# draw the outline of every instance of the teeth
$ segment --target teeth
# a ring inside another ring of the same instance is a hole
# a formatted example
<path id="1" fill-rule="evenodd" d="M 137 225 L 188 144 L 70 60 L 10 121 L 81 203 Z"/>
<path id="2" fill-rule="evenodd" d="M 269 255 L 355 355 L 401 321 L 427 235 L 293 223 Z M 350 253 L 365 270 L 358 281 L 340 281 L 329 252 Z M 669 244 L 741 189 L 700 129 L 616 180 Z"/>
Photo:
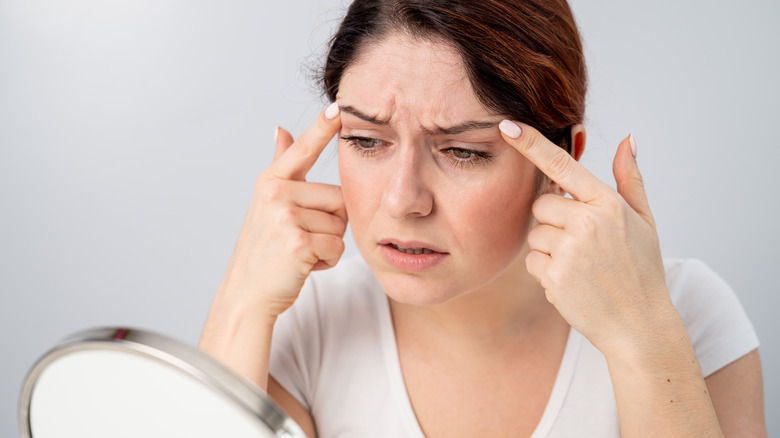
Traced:
<path id="1" fill-rule="evenodd" d="M 426 248 L 405 248 L 395 244 L 391 244 L 396 250 L 409 254 L 419 255 L 424 254 L 432 254 L 434 251 L 430 249 Z"/>

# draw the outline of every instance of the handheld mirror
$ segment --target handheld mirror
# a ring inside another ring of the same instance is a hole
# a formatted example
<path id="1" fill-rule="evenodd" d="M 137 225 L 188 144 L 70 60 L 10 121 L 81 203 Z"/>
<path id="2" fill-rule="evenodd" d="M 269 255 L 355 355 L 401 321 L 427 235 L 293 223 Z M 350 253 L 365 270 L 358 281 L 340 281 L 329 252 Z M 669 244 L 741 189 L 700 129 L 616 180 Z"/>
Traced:
<path id="1" fill-rule="evenodd" d="M 80 332 L 68 338 L 43 356 L 30 370 L 23 385 L 20 402 L 20 427 L 23 438 L 77 437 L 84 438 L 127 437 L 273 437 L 306 438 L 301 429 L 255 385 L 204 353 L 192 347 L 162 336 L 139 330 L 119 328 L 100 328 Z"/>

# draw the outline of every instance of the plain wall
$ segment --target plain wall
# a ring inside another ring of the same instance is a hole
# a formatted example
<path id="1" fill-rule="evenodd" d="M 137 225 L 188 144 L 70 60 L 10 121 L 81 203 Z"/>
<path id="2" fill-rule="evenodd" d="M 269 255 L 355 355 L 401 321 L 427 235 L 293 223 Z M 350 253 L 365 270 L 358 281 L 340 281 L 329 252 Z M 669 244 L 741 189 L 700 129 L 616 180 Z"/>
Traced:
<path id="1" fill-rule="evenodd" d="M 309 78 L 309 67 L 318 65 L 325 41 L 341 15 L 341 1 L 229 2 L 170 0 L 0 0 L 0 348 L 0 436 L 17 436 L 17 396 L 26 371 L 40 355 L 65 336 L 82 329 L 102 325 L 125 325 L 158 331 L 194 345 L 235 241 L 257 174 L 271 162 L 273 128 L 279 124 L 299 135 L 324 105 Z M 591 73 L 587 117 L 588 147 L 582 162 L 602 179 L 612 182 L 610 161 L 621 138 L 633 131 L 639 145 L 639 159 L 666 256 L 701 258 L 723 276 L 738 293 L 759 334 L 764 371 L 769 436 L 780 436 L 780 324 L 774 311 L 780 303 L 777 291 L 780 211 L 776 193 L 780 152 L 775 140 L 780 112 L 780 3 L 768 0 L 710 0 L 633 2 L 576 0 L 571 2 L 582 31 Z M 331 147 L 309 176 L 313 180 L 337 182 L 336 155 Z"/>

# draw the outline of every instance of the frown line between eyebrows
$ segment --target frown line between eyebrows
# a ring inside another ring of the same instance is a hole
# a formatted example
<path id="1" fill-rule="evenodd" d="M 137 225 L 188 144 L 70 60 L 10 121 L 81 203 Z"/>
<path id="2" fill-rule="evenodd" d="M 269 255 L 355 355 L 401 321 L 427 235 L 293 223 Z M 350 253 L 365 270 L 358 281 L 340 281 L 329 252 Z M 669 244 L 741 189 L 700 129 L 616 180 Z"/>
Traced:
<path id="1" fill-rule="evenodd" d="M 468 121 L 449 127 L 437 127 L 432 130 L 422 127 L 420 128 L 425 134 L 432 135 L 457 135 L 468 131 L 495 128 L 499 122 L 493 121 Z M 339 105 L 341 112 L 350 114 L 360 119 L 373 124 L 385 126 L 390 124 L 390 120 L 383 120 L 365 113 L 349 105 Z"/>

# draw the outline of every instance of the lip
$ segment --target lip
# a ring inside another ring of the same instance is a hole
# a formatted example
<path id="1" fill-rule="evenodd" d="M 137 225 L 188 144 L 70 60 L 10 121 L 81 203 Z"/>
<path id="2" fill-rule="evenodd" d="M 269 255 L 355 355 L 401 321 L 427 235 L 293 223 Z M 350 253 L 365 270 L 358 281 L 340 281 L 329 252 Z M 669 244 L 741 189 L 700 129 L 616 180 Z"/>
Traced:
<path id="1" fill-rule="evenodd" d="M 444 261 L 450 255 L 440 248 L 428 243 L 419 241 L 405 241 L 393 239 L 382 239 L 378 243 L 383 259 L 391 266 L 402 271 L 419 272 L 432 268 Z M 395 249 L 393 245 L 399 246 L 405 248 L 427 248 L 434 252 L 422 254 L 408 254 Z"/>
<path id="2" fill-rule="evenodd" d="M 378 244 L 383 246 L 390 245 L 396 245 L 405 248 L 426 248 L 438 253 L 446 254 L 447 252 L 441 248 L 429 243 L 420 241 L 408 240 L 402 240 L 390 238 L 381 239 Z"/>

